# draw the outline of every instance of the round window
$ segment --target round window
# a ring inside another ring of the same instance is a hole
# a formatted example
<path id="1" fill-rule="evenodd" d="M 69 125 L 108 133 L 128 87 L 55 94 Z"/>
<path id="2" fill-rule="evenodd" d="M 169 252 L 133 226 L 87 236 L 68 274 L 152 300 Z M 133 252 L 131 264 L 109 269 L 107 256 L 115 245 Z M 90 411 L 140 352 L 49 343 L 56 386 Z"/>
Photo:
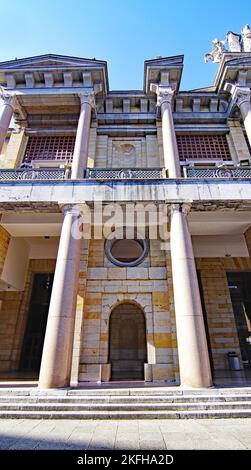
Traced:
<path id="1" fill-rule="evenodd" d="M 105 252 L 108 259 L 113 263 L 118 266 L 123 267 L 128 267 L 135 266 L 141 263 L 147 254 L 148 252 L 148 245 L 145 240 L 135 239 L 116 239 L 112 240 L 107 240 L 105 244 Z"/>

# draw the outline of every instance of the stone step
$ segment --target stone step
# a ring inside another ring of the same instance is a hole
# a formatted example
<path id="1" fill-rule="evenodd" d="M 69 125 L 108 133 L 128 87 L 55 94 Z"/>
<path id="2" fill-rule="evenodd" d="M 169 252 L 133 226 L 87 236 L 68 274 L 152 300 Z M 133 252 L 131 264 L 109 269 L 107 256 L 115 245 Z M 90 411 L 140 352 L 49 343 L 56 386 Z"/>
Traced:
<path id="1" fill-rule="evenodd" d="M 218 410 L 203 410 L 172 411 L 108 411 L 110 412 L 104 411 L 56 411 L 0 411 L 0 418 L 7 419 L 93 419 L 117 419 L 115 420 L 124 419 L 201 419 L 234 418 L 251 418 L 251 410 L 243 408 L 239 410 L 224 409 Z"/>
<path id="2" fill-rule="evenodd" d="M 176 403 L 200 403 L 217 402 L 221 404 L 228 402 L 244 402 L 251 403 L 251 396 L 247 394 L 239 395 L 206 395 L 200 396 L 194 395 L 160 396 L 151 395 L 143 396 L 138 395 L 128 396 L 118 396 L 114 395 L 104 396 L 94 395 L 72 396 L 63 396 L 61 395 L 57 396 L 35 394 L 37 395 L 23 396 L 15 395 L 9 396 L 11 395 L 0 396 L 0 405 L 11 402 L 12 404 L 17 403 L 27 403 L 27 399 L 30 404 L 34 403 L 63 404 L 97 404 L 101 403 L 126 404 L 148 403 L 155 404 L 161 403 L 165 404 Z"/>
<path id="3" fill-rule="evenodd" d="M 71 402 L 67 404 L 66 403 L 54 404 L 46 402 L 47 403 L 13 403 L 9 402 L 0 404 L 0 411 L 39 411 L 56 412 L 61 411 L 63 412 L 94 411 L 92 412 L 101 411 L 107 412 L 114 411 L 118 412 L 123 411 L 127 411 L 131 412 L 135 411 L 142 412 L 150 411 L 154 412 L 163 411 L 189 411 L 196 410 L 194 411 L 216 410 L 220 410 L 224 408 L 226 410 L 233 410 L 242 409 L 251 410 L 251 403 L 243 402 L 224 402 L 224 405 L 220 402 L 205 402 L 191 403 L 187 402 L 183 403 L 136 403 L 132 404 L 124 403 L 105 403 L 95 404 L 97 403 L 77 404 Z"/>

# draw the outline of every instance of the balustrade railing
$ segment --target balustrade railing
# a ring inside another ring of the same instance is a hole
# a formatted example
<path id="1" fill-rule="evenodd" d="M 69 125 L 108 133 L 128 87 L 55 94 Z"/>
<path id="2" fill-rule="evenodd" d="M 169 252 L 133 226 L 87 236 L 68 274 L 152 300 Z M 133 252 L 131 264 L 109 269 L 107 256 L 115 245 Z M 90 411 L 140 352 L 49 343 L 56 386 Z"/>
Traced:
<path id="1" fill-rule="evenodd" d="M 18 170 L 12 169 L 4 169 L 0 170 L 0 181 L 13 181 L 34 180 L 63 180 L 68 178 L 69 174 L 69 170 L 62 168 L 44 168 L 40 169 L 28 168 L 19 169 Z"/>
<path id="2" fill-rule="evenodd" d="M 120 180 L 137 179 L 141 180 L 150 179 L 159 179 L 166 178 L 166 171 L 161 168 L 132 168 L 134 169 L 120 168 L 116 169 L 110 168 L 88 168 L 86 171 L 86 178 L 90 179 L 107 180 Z"/>
<path id="3" fill-rule="evenodd" d="M 208 178 L 251 178 L 251 167 L 246 167 L 213 167 L 209 168 L 207 167 L 195 168 L 183 167 L 183 173 L 185 178 L 201 178 L 199 179 Z"/>
<path id="4" fill-rule="evenodd" d="M 167 170 L 160 168 L 138 168 L 130 169 L 92 168 L 88 168 L 83 176 L 83 179 L 104 181 L 109 180 L 159 180 L 167 178 Z M 22 169 L 4 169 L 0 170 L 0 181 L 9 181 L 40 180 L 46 181 L 61 180 L 65 180 L 70 178 L 70 168 L 24 168 Z M 183 177 L 188 179 L 191 178 L 205 179 L 218 178 L 242 178 L 251 179 L 251 166 L 249 167 L 205 167 L 198 168 L 194 167 L 183 167 Z"/>

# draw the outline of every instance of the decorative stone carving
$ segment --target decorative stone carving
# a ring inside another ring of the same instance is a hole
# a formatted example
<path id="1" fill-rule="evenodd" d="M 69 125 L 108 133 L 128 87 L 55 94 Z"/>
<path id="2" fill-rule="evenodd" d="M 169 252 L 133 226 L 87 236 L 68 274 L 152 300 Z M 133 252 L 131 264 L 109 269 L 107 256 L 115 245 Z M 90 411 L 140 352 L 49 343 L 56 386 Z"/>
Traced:
<path id="1" fill-rule="evenodd" d="M 80 102 L 82 106 L 85 103 L 89 104 L 91 107 L 95 109 L 95 95 L 93 91 L 93 90 L 91 91 L 84 91 L 80 93 L 79 94 Z"/>
<path id="2" fill-rule="evenodd" d="M 215 38 L 212 42 L 212 51 L 204 56 L 204 61 L 207 62 L 211 59 L 213 63 L 219 63 L 224 52 L 227 52 L 227 48 L 226 50 L 225 45 L 226 41 L 222 41 Z"/>
<path id="3" fill-rule="evenodd" d="M 215 63 L 219 63 L 224 52 L 251 52 L 251 29 L 247 23 L 242 29 L 240 34 L 229 31 L 226 36 L 226 40 L 220 41 L 222 40 L 214 39 L 212 42 L 213 46 L 212 51 L 204 56 L 204 61 L 207 62 L 211 60 Z M 228 48 L 225 47 L 225 44 L 227 44 Z"/>
<path id="4" fill-rule="evenodd" d="M 241 35 L 233 32 L 231 31 L 229 31 L 226 36 L 227 39 L 226 40 L 228 45 L 231 52 L 241 52 Z"/>
<path id="5" fill-rule="evenodd" d="M 157 94 L 157 107 L 161 107 L 161 105 L 165 102 L 169 102 L 167 103 L 171 104 L 175 91 L 171 86 L 169 86 L 158 84 L 151 83 L 150 89 Z"/>
<path id="6" fill-rule="evenodd" d="M 250 102 L 250 100 L 251 92 L 249 88 L 245 87 L 242 88 L 238 87 L 236 89 L 235 95 L 236 99 L 236 103 L 239 108 L 243 102 Z"/>
<path id="7" fill-rule="evenodd" d="M 247 24 L 242 28 L 243 46 L 243 51 L 246 52 L 251 52 L 251 32 L 250 28 L 248 24 Z"/>
<path id="8" fill-rule="evenodd" d="M 0 88 L 0 97 L 3 101 L 5 105 L 7 105 L 11 106 L 13 110 L 16 104 L 15 96 L 13 94 L 6 92 L 6 91 L 1 85 Z"/>
<path id="9" fill-rule="evenodd" d="M 250 102 L 251 92 L 251 90 L 247 87 L 243 86 L 235 85 L 231 83 L 227 82 L 224 87 L 224 90 L 229 92 L 232 95 L 233 101 L 239 108 L 244 102 Z"/>

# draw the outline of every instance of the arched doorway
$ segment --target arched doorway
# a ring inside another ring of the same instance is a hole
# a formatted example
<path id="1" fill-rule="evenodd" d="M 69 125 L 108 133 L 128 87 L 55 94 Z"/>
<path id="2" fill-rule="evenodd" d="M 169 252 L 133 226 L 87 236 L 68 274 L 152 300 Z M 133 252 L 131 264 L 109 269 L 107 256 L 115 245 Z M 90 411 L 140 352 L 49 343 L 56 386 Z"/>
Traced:
<path id="1" fill-rule="evenodd" d="M 114 308 L 110 316 L 109 335 L 109 363 L 111 363 L 111 380 L 144 380 L 144 365 L 147 361 L 146 336 L 146 330 L 145 317 L 143 312 L 137 305 L 130 303 L 123 303 Z"/>

